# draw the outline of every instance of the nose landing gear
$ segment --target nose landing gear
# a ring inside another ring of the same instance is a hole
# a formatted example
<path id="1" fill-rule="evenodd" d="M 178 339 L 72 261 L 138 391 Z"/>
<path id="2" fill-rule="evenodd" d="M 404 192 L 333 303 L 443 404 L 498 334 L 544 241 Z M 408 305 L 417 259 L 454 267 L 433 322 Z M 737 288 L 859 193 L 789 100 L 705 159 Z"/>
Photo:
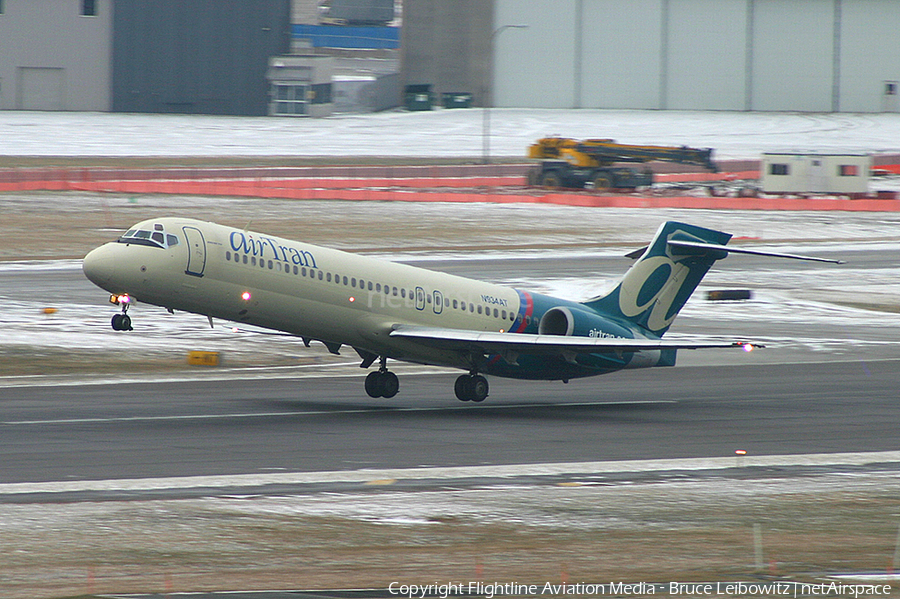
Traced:
<path id="1" fill-rule="evenodd" d="M 115 314 L 112 318 L 111 323 L 113 330 L 120 331 L 132 331 L 133 329 L 130 317 L 124 313 L 119 314 Z"/>
<path id="2" fill-rule="evenodd" d="M 120 305 L 122 309 L 121 314 L 116 314 L 112 317 L 111 324 L 113 330 L 120 331 L 132 331 L 133 329 L 131 322 L 131 318 L 127 315 L 127 310 L 130 304 L 130 297 L 127 295 L 112 295 L 110 298 L 110 302 L 116 305 Z"/>

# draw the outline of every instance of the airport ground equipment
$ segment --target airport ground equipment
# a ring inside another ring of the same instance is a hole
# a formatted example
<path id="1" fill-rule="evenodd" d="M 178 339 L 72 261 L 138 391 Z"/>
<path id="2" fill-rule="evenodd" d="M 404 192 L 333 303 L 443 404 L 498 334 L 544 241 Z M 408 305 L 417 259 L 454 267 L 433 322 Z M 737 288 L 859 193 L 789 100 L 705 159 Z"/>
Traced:
<path id="1" fill-rule="evenodd" d="M 588 139 L 582 141 L 558 137 L 541 138 L 529 147 L 528 158 L 542 160 L 529 174 L 529 184 L 553 188 L 583 188 L 590 185 L 595 189 L 629 189 L 653 185 L 653 174 L 647 166 L 641 170 L 620 163 L 644 163 L 658 161 L 697 165 L 715 173 L 717 169 L 712 160 L 712 148 L 700 149 L 683 146 L 653 146 L 620 144 L 610 139 Z"/>

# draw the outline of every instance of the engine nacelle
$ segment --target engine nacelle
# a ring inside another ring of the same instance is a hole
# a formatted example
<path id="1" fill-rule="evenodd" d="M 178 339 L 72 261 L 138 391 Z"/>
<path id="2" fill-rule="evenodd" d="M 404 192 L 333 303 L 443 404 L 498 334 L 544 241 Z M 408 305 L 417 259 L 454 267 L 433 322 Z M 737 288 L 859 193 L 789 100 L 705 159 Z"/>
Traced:
<path id="1" fill-rule="evenodd" d="M 544 313 L 539 324 L 539 334 L 552 335 L 576 336 L 599 338 L 633 338 L 634 335 L 622 327 L 590 311 L 569 307 L 555 307 Z"/>
<path id="2" fill-rule="evenodd" d="M 540 320 L 538 332 L 543 335 L 577 336 L 593 338 L 628 339 L 633 339 L 635 334 L 621 326 L 587 310 L 570 307 L 557 306 L 547 311 Z M 674 365 L 675 351 L 670 349 L 663 352 L 657 350 L 636 352 L 630 356 L 626 368 L 637 368 L 667 365 Z"/>

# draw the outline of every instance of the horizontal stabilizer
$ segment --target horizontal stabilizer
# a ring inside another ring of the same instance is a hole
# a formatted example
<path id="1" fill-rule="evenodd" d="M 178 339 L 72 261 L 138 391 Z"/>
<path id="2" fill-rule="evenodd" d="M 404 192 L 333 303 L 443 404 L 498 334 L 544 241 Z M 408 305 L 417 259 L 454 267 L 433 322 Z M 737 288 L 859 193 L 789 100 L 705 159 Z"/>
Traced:
<path id="1" fill-rule="evenodd" d="M 782 253 L 769 252 L 749 249 L 739 248 L 723 245 L 708 243 L 671 239 L 666 243 L 673 248 L 682 248 L 682 253 L 687 253 L 698 252 L 703 254 L 715 252 L 723 252 L 783 258 L 839 264 L 843 264 L 846 262 L 839 260 Z"/>

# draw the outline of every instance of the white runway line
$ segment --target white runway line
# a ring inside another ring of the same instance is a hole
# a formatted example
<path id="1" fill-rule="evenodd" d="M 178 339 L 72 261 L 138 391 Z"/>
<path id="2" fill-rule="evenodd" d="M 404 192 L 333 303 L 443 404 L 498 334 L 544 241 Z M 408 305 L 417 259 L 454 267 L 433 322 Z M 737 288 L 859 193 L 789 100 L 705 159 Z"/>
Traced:
<path id="1" fill-rule="evenodd" d="M 0 484 L 0 495 L 85 492 L 130 492 L 197 489 L 210 489 L 331 483 L 366 483 L 389 480 L 449 480 L 479 478 L 506 478 L 528 476 L 592 475 L 618 473 L 641 473 L 671 471 L 695 471 L 758 467 L 820 466 L 862 466 L 878 463 L 900 463 L 900 451 L 754 456 L 640 460 L 446 467 L 429 467 L 386 469 L 368 469 L 341 471 L 301 472 L 132 479 L 64 481 Z"/>

